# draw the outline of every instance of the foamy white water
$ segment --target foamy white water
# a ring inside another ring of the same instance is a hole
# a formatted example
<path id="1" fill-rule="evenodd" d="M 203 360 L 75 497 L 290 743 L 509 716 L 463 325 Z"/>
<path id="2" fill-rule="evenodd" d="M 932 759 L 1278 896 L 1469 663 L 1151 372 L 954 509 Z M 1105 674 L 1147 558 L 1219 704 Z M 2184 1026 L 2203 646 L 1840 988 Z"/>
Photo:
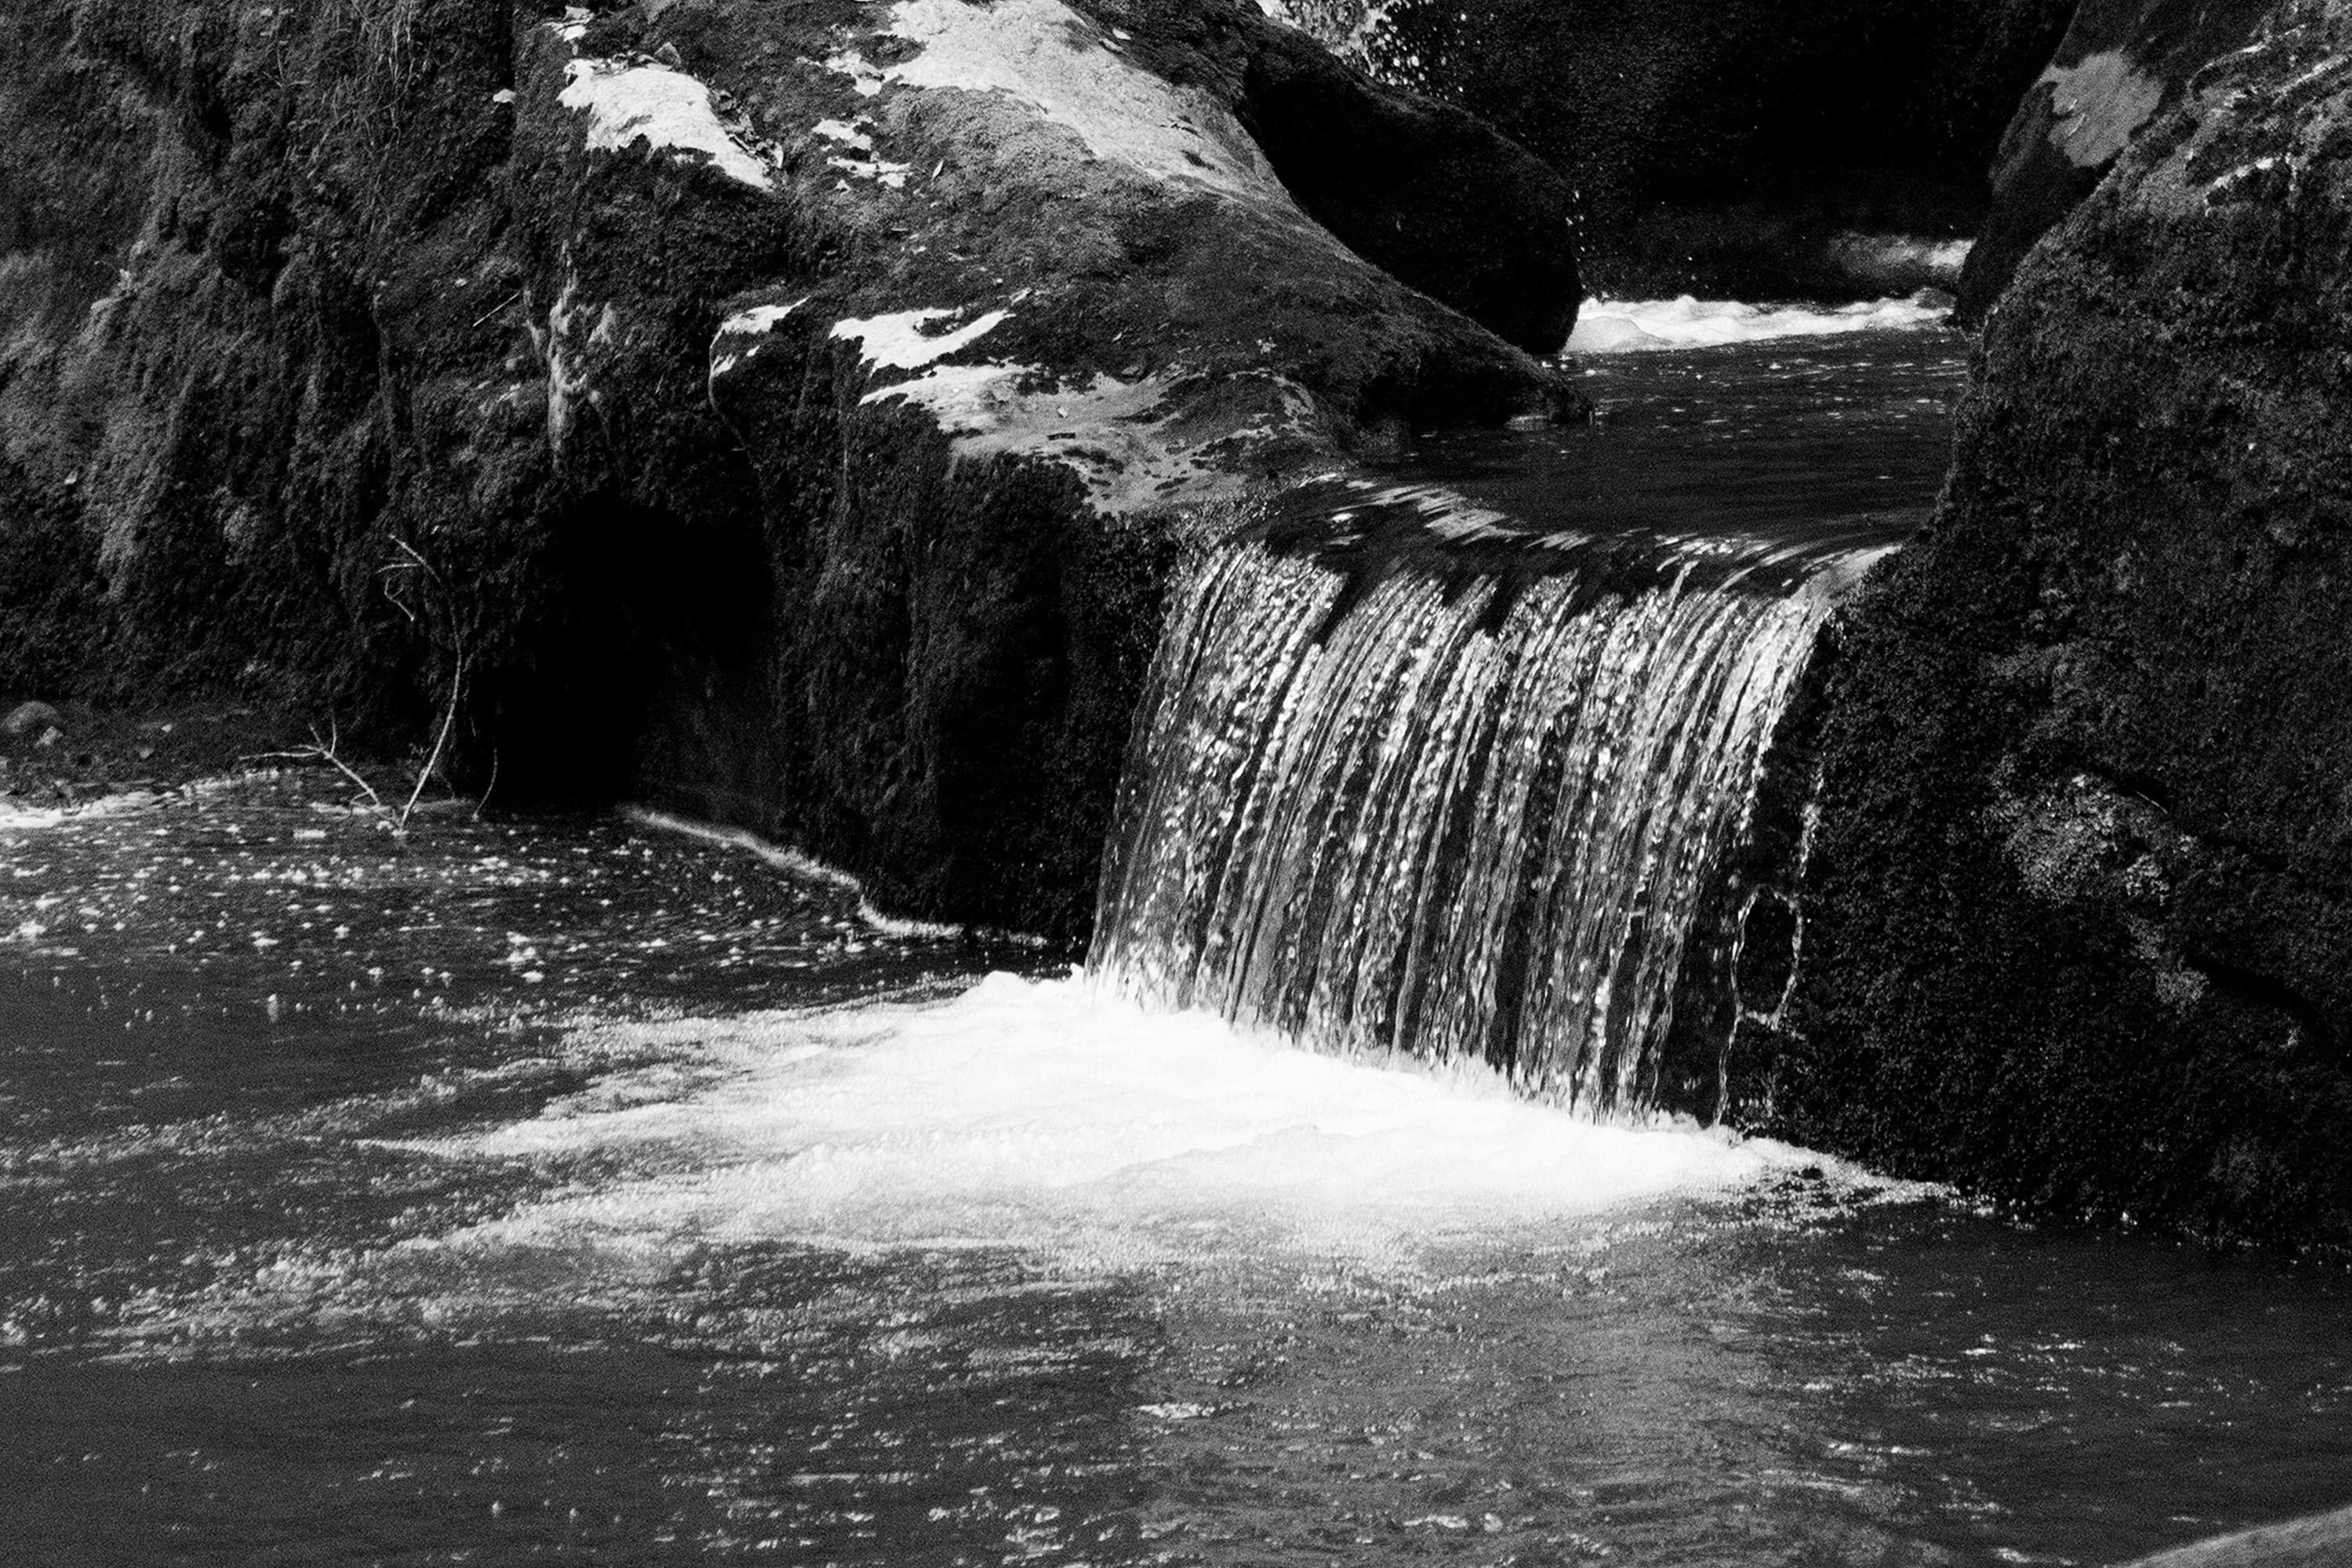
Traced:
<path id="1" fill-rule="evenodd" d="M 463 1252 L 587 1255 L 655 1270 L 698 1246 L 777 1240 L 884 1247 L 1007 1244 L 1042 1249 L 1079 1267 L 1275 1250 L 1407 1259 L 1424 1244 L 1494 1234 L 1530 1239 L 1529 1226 L 1674 1194 L 1729 1192 L 1818 1159 L 1781 1144 L 1682 1125 L 1600 1126 L 1519 1100 L 1486 1068 L 1443 1073 L 1338 1059 L 1244 1036 L 1207 1015 L 1154 1016 L 1082 978 L 1034 982 L 997 973 L 952 1002 L 594 1029 L 576 1042 L 583 1053 L 659 1058 L 662 1065 L 619 1072 L 536 1118 L 474 1138 L 416 1146 L 447 1156 L 621 1163 L 639 1174 L 554 1199 L 434 1244 Z"/>
<path id="2" fill-rule="evenodd" d="M 1566 352 L 1580 353 L 1611 353 L 1730 345 L 1793 337 L 1830 335 L 1865 331 L 1906 330 L 1939 324 L 1949 316 L 1949 301 L 1930 292 L 1831 308 L 1799 305 L 1757 305 L 1727 300 L 1701 300 L 1687 295 L 1668 300 L 1585 300 Z"/>
<path id="3" fill-rule="evenodd" d="M 31 805 L 0 798 L 0 830 L 10 831 L 56 827 L 79 821 L 91 821 L 138 810 L 154 804 L 157 797 L 152 791 L 143 790 L 104 795 L 68 805 Z"/>

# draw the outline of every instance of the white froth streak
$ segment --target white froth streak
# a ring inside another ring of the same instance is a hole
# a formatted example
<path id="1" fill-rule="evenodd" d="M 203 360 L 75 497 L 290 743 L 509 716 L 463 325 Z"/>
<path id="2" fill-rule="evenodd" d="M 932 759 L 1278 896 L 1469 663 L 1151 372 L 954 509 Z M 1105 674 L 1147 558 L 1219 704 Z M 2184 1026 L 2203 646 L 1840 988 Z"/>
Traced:
<path id="1" fill-rule="evenodd" d="M 1585 300 L 1565 351 L 1573 353 L 1606 353 L 1722 346 L 1797 337 L 1835 335 L 1862 331 L 1906 330 L 1940 324 L 1949 316 L 1949 305 L 1923 294 L 1825 309 L 1797 305 L 1755 305 L 1737 301 L 1702 300 L 1687 295 L 1670 300 Z"/>
<path id="2" fill-rule="evenodd" d="M 1669 1196 L 1735 1193 L 1806 1164 L 1836 1165 L 1787 1146 L 1682 1123 L 1634 1128 L 1590 1124 L 1517 1099 L 1483 1066 L 1436 1071 L 1326 1057 L 1240 1033 L 1205 1014 L 1152 1015 L 1080 977 L 1039 983 L 997 973 L 951 1002 L 599 1028 L 578 1041 L 604 1058 L 642 1058 L 648 1045 L 698 1052 L 697 1073 L 663 1066 L 641 1087 L 621 1073 L 530 1120 L 478 1137 L 412 1145 L 441 1155 L 551 1161 L 618 1156 L 648 1176 L 536 1205 L 437 1244 L 478 1256 L 608 1258 L 629 1271 L 702 1246 L 785 1240 L 864 1247 L 1024 1246 L 1080 1267 L 1302 1251 L 1408 1265 L 1425 1244 L 1485 1238 L 1539 1247 L 1544 1221 L 1579 1219 Z"/>
<path id="3" fill-rule="evenodd" d="M 60 806 L 27 806 L 0 799 L 0 830 L 36 830 L 100 820 L 145 810 L 166 801 L 199 802 L 252 784 L 283 777 L 285 769 L 257 768 L 198 779 L 163 790 L 144 788 L 110 794 Z"/>
<path id="4" fill-rule="evenodd" d="M 887 916 L 872 902 L 860 878 L 791 847 L 776 845 L 745 830 L 702 822 L 632 805 L 619 814 L 633 825 L 745 851 L 777 869 L 847 892 L 857 900 L 858 919 L 884 935 L 912 940 L 959 940 L 970 935 L 993 942 L 1042 948 L 1049 945 L 1045 938 L 1028 934 Z"/>

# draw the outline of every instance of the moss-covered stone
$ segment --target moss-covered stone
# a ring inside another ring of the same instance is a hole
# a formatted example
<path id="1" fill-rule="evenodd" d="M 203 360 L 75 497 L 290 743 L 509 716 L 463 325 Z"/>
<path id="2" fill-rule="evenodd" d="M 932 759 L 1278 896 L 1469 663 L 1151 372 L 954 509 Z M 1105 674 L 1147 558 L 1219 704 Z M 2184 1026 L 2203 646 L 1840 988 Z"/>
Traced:
<path id="1" fill-rule="evenodd" d="M 1959 279 L 1956 316 L 1964 323 L 1980 322 L 2033 243 L 2062 220 L 2097 185 L 2137 133 L 2179 103 L 2197 71 L 2222 54 L 2242 46 L 2270 7 L 2271 0 L 2090 0 L 2078 7 L 2049 66 L 2025 93 L 2001 139 L 1988 216 Z"/>
<path id="2" fill-rule="evenodd" d="M 1808 878 L 1806 970 L 1768 1084 L 1767 1126 L 1914 1174 L 1958 1180 L 2043 1209 L 2340 1251 L 2352 1245 L 2352 22 L 2339 5 L 2284 0 L 2244 49 L 2207 68 L 2180 106 L 2143 132 L 2097 193 L 2031 255 L 1990 322 L 1960 416 L 1955 466 L 1932 527 L 1844 616 L 1827 683 L 1821 824 Z"/>

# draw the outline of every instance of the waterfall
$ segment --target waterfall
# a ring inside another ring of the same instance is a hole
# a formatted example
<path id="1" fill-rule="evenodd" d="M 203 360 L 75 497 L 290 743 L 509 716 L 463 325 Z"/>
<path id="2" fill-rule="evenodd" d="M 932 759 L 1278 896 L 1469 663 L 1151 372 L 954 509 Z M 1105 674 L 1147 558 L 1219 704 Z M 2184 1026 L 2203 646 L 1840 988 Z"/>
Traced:
<path id="1" fill-rule="evenodd" d="M 1790 570 L 1794 552 L 1759 552 L 1744 563 L 1704 549 L 1654 554 L 1643 573 L 1566 552 L 1540 574 L 1393 562 L 1356 569 L 1255 538 L 1209 550 L 1181 574 L 1135 736 L 1105 872 L 1093 955 L 1097 971 L 1157 1006 L 1204 1007 L 1326 1049 L 1486 1060 L 1528 1092 L 1596 1117 L 1639 1113 L 1647 1104 L 1690 921 L 1750 812 L 1773 730 L 1830 604 L 1821 575 Z"/>

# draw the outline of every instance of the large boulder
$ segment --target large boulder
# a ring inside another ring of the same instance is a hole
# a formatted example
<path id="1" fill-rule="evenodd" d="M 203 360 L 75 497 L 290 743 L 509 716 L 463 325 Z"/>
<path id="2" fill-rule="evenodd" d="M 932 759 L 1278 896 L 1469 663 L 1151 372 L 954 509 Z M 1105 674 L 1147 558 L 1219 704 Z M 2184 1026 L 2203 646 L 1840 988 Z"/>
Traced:
<path id="1" fill-rule="evenodd" d="M 1958 1180 L 2042 1210 L 2343 1252 L 2352 1237 L 2352 10 L 2336 0 L 2282 0 L 2244 47 L 2209 66 L 2177 108 L 2143 131 L 2100 188 L 2029 256 L 1987 329 L 1946 492 L 1931 526 L 1845 616 L 1817 708 L 1821 780 L 1805 894 L 1803 972 L 1787 1028 L 1735 1068 L 1755 1121 L 1908 1174 Z"/>
<path id="2" fill-rule="evenodd" d="M 1586 278 L 1605 293 L 1850 298 L 1950 281 L 1987 209 L 1987 173 L 2003 126 L 2064 30 L 2074 0 L 1659 0 L 1634 5 L 1599 0 L 1286 0 L 1288 14 L 1389 79 L 1472 110 L 1553 162 L 1581 193 Z"/>
<path id="3" fill-rule="evenodd" d="M 1160 576 L 1179 538 L 1270 479 L 1395 445 L 1425 426 L 1575 411 L 1562 374 L 1528 355 L 1565 336 L 1578 292 L 1559 177 L 1464 114 L 1383 91 L 1240 0 L 835 0 L 796 5 L 713 0 L 563 9 L 477 0 L 268 5 L 233 0 L 0 3 L 0 128 L 15 149 L 0 179 L 0 595 L 42 625 L 0 637 L 0 686 L 243 689 L 396 735 L 457 709 L 464 766 L 504 795 L 635 793 L 792 838 L 869 875 L 877 897 L 919 914 L 1082 934 L 1132 701 L 1157 631 Z M 1358 133 L 1399 167 L 1398 197 L 1332 159 L 1329 138 Z"/>
<path id="4" fill-rule="evenodd" d="M 2195 73 L 2209 62 L 2243 44 L 2269 7 L 2270 0 L 2083 0 L 2048 67 L 2025 94 L 2000 142 L 1990 213 L 1961 272 L 1955 316 L 1965 324 L 1981 321 L 2032 244 L 2064 217 L 2094 189 L 2138 132 L 2179 104 Z"/>
<path id="5" fill-rule="evenodd" d="M 1148 0 L 1080 0 L 1088 14 L 1120 34 L 1131 56 L 1173 82 L 1203 88 L 1234 111 L 1297 204 L 1360 255 L 1536 354 L 1556 354 L 1566 342 L 1581 293 L 1571 235 L 1576 196 L 1560 173 L 1459 107 L 1412 92 L 1381 87 L 1300 30 L 1270 21 L 1255 6 L 1171 6 Z"/>

